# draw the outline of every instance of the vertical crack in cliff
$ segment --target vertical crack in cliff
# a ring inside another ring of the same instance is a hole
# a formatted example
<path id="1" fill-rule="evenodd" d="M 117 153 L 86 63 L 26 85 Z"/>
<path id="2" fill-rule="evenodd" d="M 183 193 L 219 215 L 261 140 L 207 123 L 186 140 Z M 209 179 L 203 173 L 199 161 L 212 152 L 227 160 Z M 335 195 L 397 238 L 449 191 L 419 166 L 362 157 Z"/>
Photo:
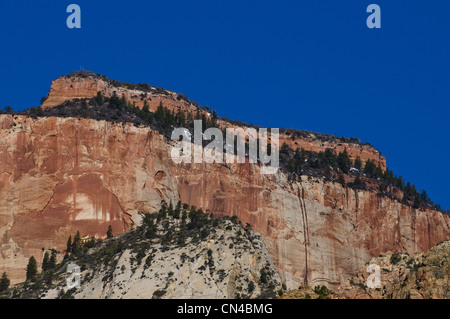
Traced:
<path id="1" fill-rule="evenodd" d="M 308 258 L 306 264 L 306 280 L 308 281 L 309 274 L 310 268 L 308 263 L 310 258 L 309 257 L 310 252 L 308 248 L 310 245 L 309 229 L 308 216 L 305 201 L 304 197 L 305 197 L 304 189 L 302 189 L 302 202 L 304 211 L 305 219 L 306 232 L 307 242 L 305 243 L 306 247 L 307 255 Z"/>
<path id="2" fill-rule="evenodd" d="M 76 169 L 76 174 L 78 174 L 79 168 L 79 148 L 80 142 L 79 133 L 80 135 L 79 128 L 79 124 L 77 119 L 75 122 L 75 165 L 74 169 Z"/>
<path id="3" fill-rule="evenodd" d="M 302 216 L 303 224 L 304 239 L 305 261 L 305 266 L 304 285 L 306 286 L 308 285 L 309 269 L 309 265 L 308 267 L 309 260 L 308 256 L 309 254 L 308 247 L 310 242 L 309 239 L 309 229 L 307 215 L 306 206 L 304 200 L 305 192 L 304 194 L 304 190 L 302 187 L 302 192 L 300 196 L 299 188 L 297 191 L 297 195 L 299 199 L 300 208 Z"/>
<path id="4" fill-rule="evenodd" d="M 432 245 L 431 234 L 431 226 L 429 216 L 429 214 L 425 213 L 427 218 L 427 236 L 428 242 L 426 250 L 427 248 L 427 250 L 431 248 L 433 244 Z"/>
<path id="5" fill-rule="evenodd" d="M 359 204 L 359 198 L 358 193 L 356 189 L 353 189 L 355 196 L 355 212 L 356 222 L 356 226 L 358 226 L 358 220 Z"/>
<path id="6" fill-rule="evenodd" d="M 417 249 L 416 232 L 416 224 L 417 210 L 413 210 L 413 213 L 411 214 L 412 218 L 413 237 L 414 247 L 413 254 L 415 255 L 417 253 Z"/>
<path id="7" fill-rule="evenodd" d="M 407 251 L 408 246 L 407 241 L 403 241 L 402 239 L 401 222 L 401 211 L 397 211 L 397 227 L 395 227 L 394 232 L 395 230 L 394 237 L 394 242 L 396 246 L 401 248 L 400 252 L 401 251 Z"/>

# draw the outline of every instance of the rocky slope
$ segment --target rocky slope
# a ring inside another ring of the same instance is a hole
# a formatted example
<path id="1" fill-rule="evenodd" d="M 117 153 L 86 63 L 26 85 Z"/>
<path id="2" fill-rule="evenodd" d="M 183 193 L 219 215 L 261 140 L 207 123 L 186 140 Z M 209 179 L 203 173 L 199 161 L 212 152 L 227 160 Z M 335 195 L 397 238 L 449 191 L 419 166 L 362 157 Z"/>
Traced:
<path id="1" fill-rule="evenodd" d="M 214 220 L 206 217 L 199 226 L 192 226 L 193 219 L 167 216 L 163 218 L 147 218 L 142 226 L 126 234 L 109 239 L 90 248 L 84 248 L 58 265 L 56 269 L 47 271 L 34 281 L 15 287 L 6 294 L 11 298 L 36 298 L 53 299 L 57 298 L 96 299 L 148 298 L 213 298 L 217 299 L 228 298 L 262 298 L 275 297 L 276 291 L 282 288 L 280 277 L 268 254 L 261 237 L 255 232 L 229 220 Z M 79 288 L 68 287 L 67 280 L 71 273 L 67 272 L 69 265 L 77 265 L 81 268 Z"/>
<path id="2" fill-rule="evenodd" d="M 370 275 L 365 267 L 355 276 L 343 284 L 337 291 L 338 298 L 363 299 L 379 299 L 383 298 L 392 299 L 450 299 L 450 242 L 447 241 L 432 248 L 428 252 L 411 257 L 406 253 L 388 253 L 372 259 L 369 264 L 373 264 L 380 267 L 380 274 L 381 284 L 379 289 L 372 289 L 367 286 L 367 280 Z"/>
<path id="3" fill-rule="evenodd" d="M 41 262 L 43 248 L 64 249 L 68 235 L 79 230 L 82 236 L 105 237 L 107 226 L 111 224 L 115 233 L 123 233 L 142 220 L 137 211 L 154 211 L 160 208 L 161 199 L 176 204 L 177 200 L 209 210 L 218 216 L 238 216 L 243 223 L 249 223 L 261 234 L 273 262 L 279 271 L 283 283 L 290 289 L 306 284 L 311 286 L 325 284 L 334 289 L 353 275 L 373 257 L 388 251 L 397 252 L 404 251 L 413 254 L 426 251 L 437 243 L 450 238 L 450 222 L 448 216 L 429 209 L 424 211 L 404 205 L 396 200 L 380 195 L 374 190 L 356 190 L 322 179 L 303 176 L 291 180 L 281 171 L 276 175 L 261 175 L 259 164 L 174 164 L 170 157 L 170 144 L 157 132 L 147 127 L 78 118 L 38 117 L 0 115 L 0 272 L 6 271 L 14 284 L 24 280 L 27 260 L 32 254 Z M 71 76 L 56 80 L 44 106 L 49 107 L 69 98 L 95 95 L 99 89 L 105 94 L 117 87 L 98 78 Z M 386 165 L 378 151 L 366 145 L 324 142 L 308 137 L 289 138 L 294 142 L 312 143 L 318 147 L 351 148 L 350 144 L 354 145 L 354 153 Z M 163 95 L 181 107 L 197 107 L 185 100 L 179 100 L 173 95 L 156 90 L 155 95 Z M 121 87 L 130 97 L 129 88 Z M 157 97 L 152 97 L 156 106 Z"/>

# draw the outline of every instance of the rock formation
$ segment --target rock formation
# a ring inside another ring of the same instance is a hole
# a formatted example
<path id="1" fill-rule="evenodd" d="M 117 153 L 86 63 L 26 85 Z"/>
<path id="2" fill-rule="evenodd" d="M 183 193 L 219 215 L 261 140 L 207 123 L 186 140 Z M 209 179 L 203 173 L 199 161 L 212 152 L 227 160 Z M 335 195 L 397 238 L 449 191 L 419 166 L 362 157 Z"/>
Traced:
<path id="1" fill-rule="evenodd" d="M 170 157 L 170 144 L 163 136 L 147 127 L 124 123 L 116 123 L 86 119 L 0 115 L 0 272 L 6 271 L 14 284 L 24 280 L 27 259 L 33 254 L 41 262 L 43 248 L 55 248 L 63 252 L 68 236 L 79 231 L 84 236 L 105 237 L 108 225 L 112 225 L 114 233 L 124 233 L 140 221 L 138 211 L 152 212 L 160 208 L 161 199 L 175 204 L 178 200 L 208 210 L 219 216 L 238 216 L 242 222 L 251 224 L 254 230 L 260 233 L 271 257 L 288 289 L 296 288 L 303 283 L 313 286 L 323 283 L 334 289 L 353 275 L 373 257 L 388 251 L 396 252 L 403 251 L 413 254 L 426 251 L 437 243 L 450 238 L 450 222 L 448 216 L 432 210 L 421 211 L 402 204 L 396 200 L 378 195 L 376 191 L 351 189 L 322 179 L 303 176 L 297 180 L 290 180 L 282 171 L 275 175 L 261 175 L 259 164 L 174 164 Z M 64 77 L 55 81 L 43 107 L 51 107 L 65 100 L 96 95 L 98 91 L 118 90 L 127 93 L 129 98 L 141 100 L 139 91 L 132 95 L 129 89 L 117 89 L 114 85 L 92 77 Z M 369 146 L 340 144 L 332 146 L 339 150 L 346 147 L 352 157 L 370 158 L 385 167 L 385 161 L 378 151 Z M 309 147 L 325 148 L 331 145 L 305 138 L 282 137 Z M 164 94 L 165 104 L 182 108 L 195 106 L 170 94 Z M 159 102 L 156 97 L 150 96 L 155 106 Z"/>
<path id="2" fill-rule="evenodd" d="M 368 287 L 367 282 L 369 277 L 373 272 L 369 274 L 366 267 L 362 268 L 357 275 L 345 282 L 336 292 L 336 298 L 363 299 L 450 299 L 450 242 L 446 241 L 437 245 L 425 253 L 412 256 L 406 253 L 388 253 L 372 259 L 369 264 L 379 266 L 380 272 L 380 284 L 378 289 Z"/>
<path id="3" fill-rule="evenodd" d="M 85 71 L 79 71 L 67 76 L 63 76 L 53 81 L 50 90 L 42 107 L 43 109 L 56 106 L 66 101 L 78 98 L 93 98 L 100 92 L 103 96 L 110 97 L 115 94 L 119 97 L 124 96 L 128 102 L 142 108 L 146 101 L 150 110 L 155 111 L 161 102 L 166 107 L 177 112 L 189 112 L 198 111 L 196 103 L 189 100 L 184 96 L 171 91 L 144 85 L 144 89 L 139 86 L 115 81 L 94 73 Z M 298 148 L 302 148 L 316 152 L 331 148 L 341 153 L 345 148 L 353 159 L 360 155 L 361 160 L 365 162 L 369 159 L 375 163 L 381 165 L 384 170 L 386 167 L 386 161 L 379 151 L 369 145 L 350 143 L 343 141 L 333 142 L 316 138 L 315 134 L 308 133 L 303 136 L 294 136 L 294 134 L 286 134 L 282 133 L 280 137 L 280 144 L 285 143 L 294 149 Z M 220 126 L 237 128 L 238 126 L 225 121 L 219 121 Z M 200 112 L 205 112 L 209 115 L 206 111 L 200 109 Z"/>

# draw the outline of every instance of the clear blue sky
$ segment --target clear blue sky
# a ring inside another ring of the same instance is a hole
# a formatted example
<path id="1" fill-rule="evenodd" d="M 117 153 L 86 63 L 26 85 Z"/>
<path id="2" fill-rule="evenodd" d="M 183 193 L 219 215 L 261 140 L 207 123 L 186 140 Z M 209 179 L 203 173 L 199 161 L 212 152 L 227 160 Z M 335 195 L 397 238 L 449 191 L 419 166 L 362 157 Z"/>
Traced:
<path id="1" fill-rule="evenodd" d="M 386 157 L 390 168 L 429 193 L 432 200 L 450 209 L 449 143 L 450 69 L 450 1 L 359 0 L 269 1 L 230 0 L 224 1 L 180 1 L 52 0 L 28 1 L 0 1 L 0 89 L 0 106 L 10 105 L 17 110 L 39 105 L 40 97 L 47 95 L 52 79 L 82 68 L 122 81 L 143 82 L 184 93 L 201 104 L 214 107 L 219 115 L 265 126 L 295 128 L 359 138 L 376 146 Z M 80 4 L 82 11 L 82 30 L 71 30 L 66 27 L 66 7 L 72 3 Z M 382 29 L 372 30 L 366 27 L 366 6 L 371 3 L 380 4 L 382 11 Z"/>

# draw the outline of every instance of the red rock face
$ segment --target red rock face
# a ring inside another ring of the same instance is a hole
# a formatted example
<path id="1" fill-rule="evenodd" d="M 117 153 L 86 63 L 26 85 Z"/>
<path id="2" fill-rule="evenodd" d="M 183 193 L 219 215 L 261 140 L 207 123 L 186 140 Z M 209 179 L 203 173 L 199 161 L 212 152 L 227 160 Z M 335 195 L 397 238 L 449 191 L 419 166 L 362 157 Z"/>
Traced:
<path id="1" fill-rule="evenodd" d="M 358 271 L 372 257 L 388 251 L 396 252 L 405 251 L 411 254 L 426 251 L 437 243 L 450 237 L 450 224 L 448 216 L 434 211 L 421 212 L 403 205 L 398 202 L 369 191 L 360 191 L 344 188 L 339 183 L 325 183 L 321 180 L 304 178 L 297 182 L 287 182 L 282 175 L 275 177 L 259 175 L 259 167 L 246 164 L 238 166 L 206 166 L 198 165 L 188 167 L 174 167 L 174 175 L 177 180 L 181 200 L 210 210 L 219 216 L 236 215 L 244 224 L 250 223 L 252 227 L 262 234 L 272 258 L 289 288 L 296 288 L 304 282 L 310 285 L 325 284 L 335 288 L 346 278 Z"/>
<path id="2" fill-rule="evenodd" d="M 125 96 L 126 100 L 131 103 L 135 103 L 141 109 L 144 105 L 144 101 L 147 101 L 150 110 L 155 111 L 161 102 L 167 107 L 172 110 L 179 111 L 196 111 L 196 108 L 191 104 L 179 98 L 176 93 L 169 91 L 165 91 L 165 93 L 148 92 L 144 92 L 137 90 L 131 90 L 124 87 L 116 87 L 109 83 L 108 81 L 92 77 L 81 78 L 79 77 L 63 77 L 57 79 L 52 82 L 51 88 L 46 100 L 42 106 L 43 109 L 59 105 L 64 102 L 77 98 L 93 98 L 100 92 L 107 97 L 111 97 L 115 92 L 118 97 Z"/>
<path id="3" fill-rule="evenodd" d="M 434 211 L 420 212 L 368 191 L 354 191 L 332 183 L 305 178 L 296 182 L 288 181 L 283 174 L 273 176 L 260 174 L 260 167 L 252 164 L 215 164 L 175 165 L 170 158 L 170 145 L 157 133 L 145 127 L 73 118 L 40 118 L 36 120 L 23 116 L 0 115 L 0 272 L 6 271 L 14 283 L 24 280 L 28 258 L 33 255 L 40 261 L 43 247 L 64 250 L 68 236 L 80 231 L 82 236 L 104 237 L 110 224 L 115 234 L 126 232 L 135 223 L 140 223 L 139 211 L 151 212 L 159 209 L 161 200 L 186 203 L 207 209 L 219 216 L 236 216 L 262 234 L 270 254 L 289 288 L 296 288 L 301 284 L 325 284 L 335 287 L 354 274 L 373 256 L 386 251 L 407 251 L 411 253 L 425 251 L 437 243 L 450 237 L 450 226 L 448 217 Z M 160 102 L 171 109 L 188 112 L 197 111 L 193 105 L 177 98 L 177 93 L 146 93 L 112 86 L 109 82 L 94 78 L 63 77 L 54 81 L 43 107 L 52 107 L 70 99 L 95 97 L 98 92 L 111 97 L 114 92 L 140 107 L 147 101 L 151 110 L 155 110 Z M 292 138 L 282 133 L 279 139 L 294 148 L 319 151 L 331 148 L 340 153 L 346 148 L 351 157 L 360 156 L 363 161 L 370 159 L 386 168 L 386 162 L 379 152 L 370 146 L 347 143 L 324 143 L 313 138 Z M 235 127 L 229 123 L 221 122 L 224 127 Z"/>
<path id="4" fill-rule="evenodd" d="M 1 251 L 0 268 L 9 273 L 12 280 L 16 282 L 23 279 L 26 259 L 33 255 L 39 260 L 42 256 L 42 248 L 56 248 L 62 251 L 69 235 L 74 235 L 78 229 L 83 236 L 105 237 L 108 225 L 112 225 L 113 233 L 122 233 L 128 230 L 135 220 L 139 221 L 138 210 L 153 211 L 159 207 L 161 199 L 174 199 L 170 176 L 158 173 L 169 166 L 167 155 L 164 151 L 165 144 L 160 136 L 145 128 L 137 128 L 132 125 L 122 125 L 80 119 L 43 118 L 35 120 L 25 117 L 0 116 L 1 129 L 0 134 L 0 239 Z"/>
<path id="5" fill-rule="evenodd" d="M 260 175 L 260 166 L 252 164 L 187 164 L 175 165 L 170 158 L 170 145 L 157 133 L 145 127 L 136 127 L 131 124 L 117 124 L 91 120 L 67 118 L 40 118 L 36 120 L 23 116 L 1 115 L 0 123 L 0 272 L 6 271 L 14 283 L 25 279 L 25 270 L 28 258 L 33 255 L 40 261 L 42 257 L 42 247 L 64 250 L 68 236 L 80 231 L 82 236 L 105 236 L 108 225 L 112 225 L 114 234 L 125 232 L 141 220 L 138 210 L 150 212 L 159 209 L 161 200 L 183 202 L 207 209 L 219 216 L 238 216 L 243 223 L 248 223 L 263 236 L 269 252 L 289 288 L 296 288 L 305 282 L 311 285 L 324 284 L 335 287 L 354 274 L 372 257 L 386 251 L 406 251 L 412 253 L 425 251 L 438 242 L 450 238 L 450 223 L 448 217 L 434 211 L 418 211 L 387 198 L 368 191 L 355 191 L 332 183 L 306 178 L 296 182 L 288 181 L 284 175 Z"/>
<path id="6" fill-rule="evenodd" d="M 337 153 L 342 152 L 346 149 L 348 154 L 350 158 L 355 159 L 359 156 L 363 164 L 369 159 L 377 165 L 380 165 L 383 170 L 386 170 L 386 160 L 384 156 L 382 156 L 380 152 L 372 147 L 367 145 L 351 143 L 342 143 L 324 142 L 310 137 L 306 138 L 297 138 L 293 139 L 289 136 L 283 135 L 280 136 L 280 145 L 285 143 L 295 150 L 296 148 L 302 149 L 302 148 L 308 151 L 318 152 L 323 151 L 329 148 L 333 150 Z"/>
<path id="7" fill-rule="evenodd" d="M 42 106 L 44 108 L 53 107 L 75 98 L 94 98 L 99 91 L 105 96 L 110 97 L 115 93 L 120 97 L 125 96 L 127 101 L 141 108 L 144 106 L 144 101 L 146 101 L 150 110 L 155 111 L 161 102 L 166 107 L 177 112 L 197 112 L 197 109 L 190 103 L 178 98 L 178 94 L 170 91 L 165 91 L 164 94 L 156 92 L 144 92 L 137 90 L 131 90 L 124 87 L 116 87 L 104 80 L 90 76 L 85 78 L 77 77 L 66 77 L 64 76 L 53 81 L 51 88 L 46 100 Z M 303 148 L 309 151 L 319 152 L 329 148 L 334 149 L 337 153 L 342 152 L 346 149 L 350 157 L 354 160 L 358 155 L 364 163 L 369 159 L 386 170 L 386 160 L 379 151 L 370 146 L 351 143 L 337 142 L 339 143 L 328 142 L 324 142 L 313 137 L 292 138 L 291 135 L 280 134 L 280 145 L 284 143 L 288 144 L 292 149 Z M 219 124 L 224 127 L 237 128 L 238 126 L 232 124 L 224 121 L 219 121 Z M 202 112 L 209 116 L 208 112 L 200 111 Z"/>

